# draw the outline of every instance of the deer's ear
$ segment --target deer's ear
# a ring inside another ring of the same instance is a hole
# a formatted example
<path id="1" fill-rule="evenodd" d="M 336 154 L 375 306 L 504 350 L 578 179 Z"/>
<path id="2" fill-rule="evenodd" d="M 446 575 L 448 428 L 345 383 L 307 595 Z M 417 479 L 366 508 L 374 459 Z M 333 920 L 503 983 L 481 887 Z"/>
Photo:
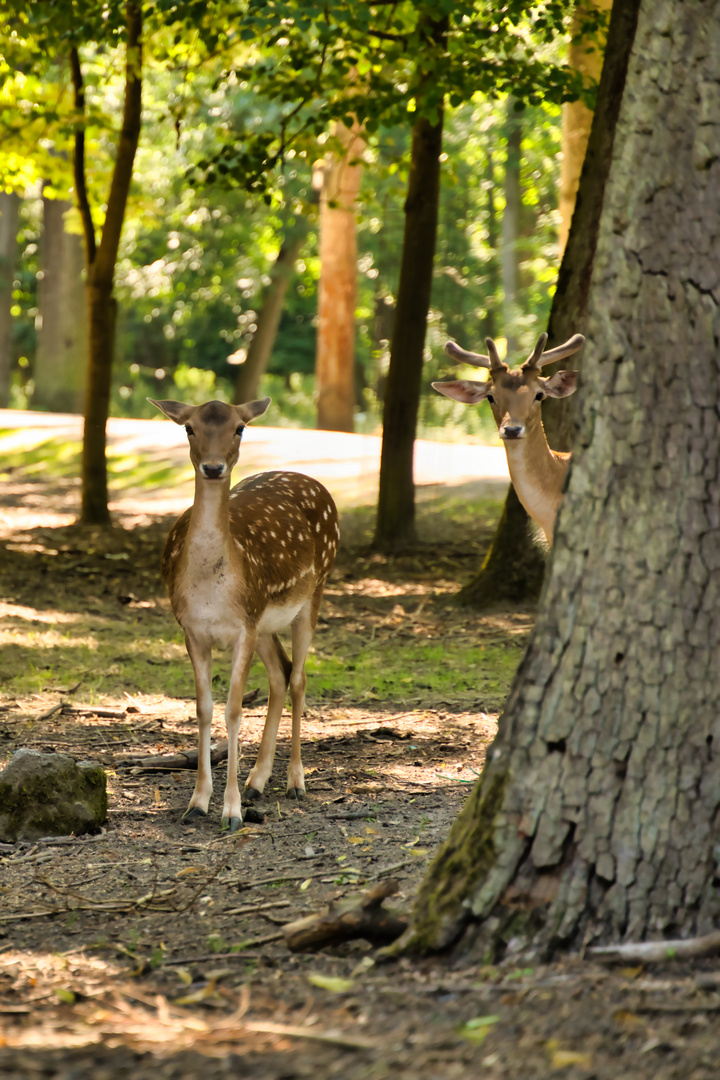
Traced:
<path id="1" fill-rule="evenodd" d="M 491 390 L 493 384 L 490 380 L 481 382 L 470 380 L 459 380 L 446 382 L 433 382 L 432 385 L 435 390 L 448 397 L 463 403 L 474 404 L 483 401 Z"/>
<path id="2" fill-rule="evenodd" d="M 576 390 L 577 386 L 578 372 L 574 370 L 566 371 L 562 370 L 555 373 L 548 378 L 541 378 L 538 380 L 544 392 L 551 397 L 560 398 L 568 396 Z"/>
<path id="3" fill-rule="evenodd" d="M 166 417 L 172 420 L 177 424 L 182 425 L 186 423 L 197 407 L 172 400 L 166 400 L 158 401 L 147 397 L 148 401 L 162 411 Z"/>
<path id="4" fill-rule="evenodd" d="M 265 413 L 271 403 L 271 398 L 267 397 L 263 399 L 256 400 L 237 406 L 236 410 L 244 423 L 248 423 Z"/>

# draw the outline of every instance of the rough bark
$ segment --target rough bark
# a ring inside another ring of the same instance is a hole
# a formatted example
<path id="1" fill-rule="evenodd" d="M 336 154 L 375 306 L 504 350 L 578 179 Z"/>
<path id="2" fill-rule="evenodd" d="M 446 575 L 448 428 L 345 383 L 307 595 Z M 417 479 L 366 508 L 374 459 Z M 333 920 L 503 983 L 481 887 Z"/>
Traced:
<path id="1" fill-rule="evenodd" d="M 441 111 L 436 124 L 424 118 L 413 125 L 410 172 L 405 210 L 403 245 L 389 368 L 385 391 L 379 493 L 374 545 L 378 550 L 393 551 L 416 541 L 413 459 L 422 376 L 427 319 L 430 303 L 439 203 L 443 116 Z M 443 40 L 447 30 L 447 18 L 429 21 L 428 32 L 437 43 Z"/>
<path id="2" fill-rule="evenodd" d="M 39 323 L 34 371 L 33 407 L 52 412 L 78 412 L 82 410 L 87 364 L 87 333 L 88 327 L 85 288 L 82 278 L 84 259 L 82 237 L 65 231 L 64 216 L 71 204 L 63 200 L 53 200 L 43 197 L 43 228 L 41 244 L 42 276 L 38 284 Z"/>
<path id="3" fill-rule="evenodd" d="M 13 193 L 0 192 L 0 407 L 8 407 L 10 395 L 10 382 L 12 358 L 12 318 L 11 314 L 13 283 L 17 253 L 17 241 L 20 201 L 19 196 Z"/>
<path id="4" fill-rule="evenodd" d="M 141 124 L 142 58 L 142 10 L 139 4 L 129 0 L 126 4 L 126 63 L 123 114 L 100 242 L 97 243 L 86 187 L 84 129 L 79 125 L 75 138 L 74 170 L 77 202 L 84 228 L 87 268 L 87 296 L 89 327 L 89 354 L 85 404 L 82 464 L 82 493 L 80 521 L 84 524 L 105 525 L 110 523 L 107 488 L 106 437 L 115 342 L 116 301 L 113 295 L 115 269 Z M 81 116 L 84 112 L 84 89 L 77 49 L 71 50 L 71 65 L 77 110 Z"/>
<path id="5" fill-rule="evenodd" d="M 320 199 L 319 252 L 321 271 L 318 294 L 318 323 L 315 380 L 317 403 L 317 429 L 354 432 L 355 381 L 354 376 L 355 344 L 355 314 L 357 287 L 356 203 L 362 176 L 362 166 L 359 159 L 365 146 L 358 127 L 351 129 L 339 125 L 335 133 L 345 149 L 344 156 L 331 155 L 326 165 Z"/>
<path id="6" fill-rule="evenodd" d="M 586 329 L 588 299 L 604 194 L 613 154 L 613 144 L 636 26 L 640 0 L 615 0 L 611 15 L 605 56 L 591 129 L 576 198 L 571 228 L 563 256 L 548 323 L 549 346 L 553 346 Z M 493 582 L 513 579 L 515 591 L 523 588 L 517 569 L 518 561 L 528 569 L 525 585 L 525 598 L 534 601 L 540 594 L 536 561 L 540 554 L 531 538 L 527 515 L 510 492 L 486 561 L 460 594 L 461 601 L 481 609 L 492 595 Z M 553 449 L 567 451 L 572 450 L 575 428 L 575 396 L 561 400 L 549 398 L 543 403 L 543 422 L 548 442 Z M 580 366 L 582 353 L 573 362 L 564 362 L 565 367 Z M 561 365 L 555 364 L 544 370 L 549 375 Z M 518 534 L 521 538 L 521 552 L 516 551 Z"/>
<path id="7" fill-rule="evenodd" d="M 420 889 L 411 945 L 434 950 L 458 941 L 502 948 L 509 936 L 543 951 L 593 942 L 689 937 L 711 932 L 720 920 L 717 838 L 720 815 L 720 687 L 716 676 L 720 636 L 720 428 L 717 421 L 720 379 L 720 116 L 720 5 L 699 0 L 642 2 L 608 183 L 590 297 L 584 380 L 575 457 L 558 529 L 544 602 L 480 781 Z"/>
<path id="8" fill-rule="evenodd" d="M 241 404 L 258 398 L 261 379 L 265 373 L 274 346 L 287 292 L 294 270 L 295 262 L 305 242 L 310 227 L 307 218 L 302 218 L 286 230 L 285 236 L 270 274 L 270 281 L 263 291 L 256 329 L 251 340 L 245 361 L 239 369 L 234 389 L 233 404 Z"/>

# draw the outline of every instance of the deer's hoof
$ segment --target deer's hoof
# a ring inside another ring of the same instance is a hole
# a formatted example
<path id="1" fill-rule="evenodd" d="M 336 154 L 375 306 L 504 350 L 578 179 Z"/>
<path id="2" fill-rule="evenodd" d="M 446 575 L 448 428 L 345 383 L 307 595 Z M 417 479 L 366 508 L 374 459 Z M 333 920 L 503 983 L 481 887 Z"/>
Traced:
<path id="1" fill-rule="evenodd" d="M 239 831 L 242 826 L 242 817 L 236 816 L 232 816 L 228 818 L 222 818 L 221 823 L 221 830 L 233 833 Z"/>
<path id="2" fill-rule="evenodd" d="M 289 799 L 300 800 L 305 798 L 306 792 L 304 788 L 292 787 L 287 789 L 286 795 Z"/>
<path id="3" fill-rule="evenodd" d="M 206 818 L 207 816 L 206 812 L 196 806 L 188 808 L 181 818 L 181 823 L 186 824 L 193 824 L 199 819 Z"/>
<path id="4" fill-rule="evenodd" d="M 245 786 L 243 793 L 243 797 L 245 801 L 250 802 L 256 801 L 262 797 L 262 792 L 251 786 Z"/>

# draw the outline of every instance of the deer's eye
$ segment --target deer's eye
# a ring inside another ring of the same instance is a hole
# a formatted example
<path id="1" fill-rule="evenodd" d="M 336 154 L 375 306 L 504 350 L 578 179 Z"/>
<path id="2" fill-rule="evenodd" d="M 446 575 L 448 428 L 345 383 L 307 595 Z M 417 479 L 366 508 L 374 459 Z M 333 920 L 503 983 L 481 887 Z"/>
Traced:
<path id="1" fill-rule="evenodd" d="M 194 435 L 194 433 L 193 429 L 190 424 L 186 424 L 185 427 L 186 432 L 189 437 Z"/>
<path id="2" fill-rule="evenodd" d="M 538 401 L 542 401 L 546 395 L 541 391 L 536 392 L 535 400 Z"/>
<path id="3" fill-rule="evenodd" d="M 243 433 L 245 425 L 239 425 L 235 433 L 238 438 L 242 438 Z"/>
<path id="4" fill-rule="evenodd" d="M 494 398 L 491 394 L 487 394 L 489 395 L 486 395 L 486 401 L 490 403 L 494 403 Z"/>

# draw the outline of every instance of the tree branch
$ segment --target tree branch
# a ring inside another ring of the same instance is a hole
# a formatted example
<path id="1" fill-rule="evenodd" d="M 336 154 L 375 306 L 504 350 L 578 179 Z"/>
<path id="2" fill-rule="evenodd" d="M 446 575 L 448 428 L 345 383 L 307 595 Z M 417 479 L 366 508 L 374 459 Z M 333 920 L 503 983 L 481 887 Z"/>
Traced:
<path id="1" fill-rule="evenodd" d="M 87 266 L 93 265 L 96 254 L 96 237 L 92 214 L 88 198 L 85 171 L 85 99 L 83 78 L 77 49 L 74 45 L 70 51 L 70 65 L 74 90 L 74 102 L 78 117 L 74 140 L 73 166 L 76 192 L 76 199 L 82 222 L 85 240 Z"/>

